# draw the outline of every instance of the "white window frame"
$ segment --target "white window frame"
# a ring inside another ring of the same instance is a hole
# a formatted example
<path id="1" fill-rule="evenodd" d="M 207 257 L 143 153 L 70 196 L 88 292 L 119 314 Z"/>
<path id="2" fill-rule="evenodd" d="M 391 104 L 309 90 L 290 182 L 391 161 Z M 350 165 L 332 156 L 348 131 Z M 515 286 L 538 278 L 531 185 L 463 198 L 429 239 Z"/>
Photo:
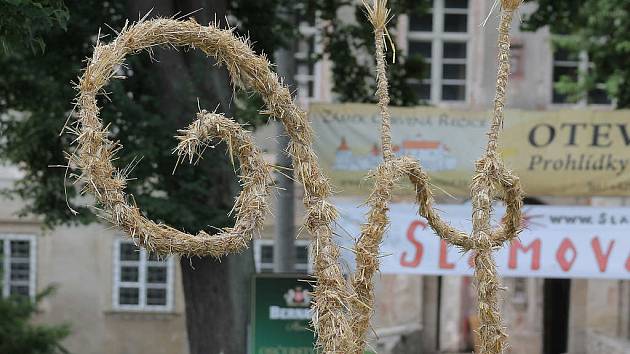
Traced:
<path id="1" fill-rule="evenodd" d="M 29 292 L 29 298 L 34 299 L 36 292 L 36 276 L 37 256 L 36 252 L 37 248 L 37 239 L 35 235 L 17 234 L 0 234 L 0 240 L 4 243 L 2 259 L 3 264 L 2 281 L 2 297 L 5 298 L 9 296 L 11 283 L 10 276 L 10 266 L 11 262 L 10 251 L 10 241 L 29 241 L 29 278 L 28 282 Z"/>
<path id="2" fill-rule="evenodd" d="M 305 64 L 296 63 L 296 72 L 294 77 L 297 88 L 296 92 L 298 101 L 302 106 L 307 107 L 312 102 L 321 100 L 320 90 L 322 77 L 322 60 L 317 60 L 313 65 L 313 74 L 298 74 L 299 67 Z M 303 22 L 298 24 L 299 33 L 305 38 L 300 40 L 298 44 L 306 44 L 307 52 L 300 51 L 296 52 L 294 56 L 297 61 L 304 60 L 308 60 L 312 54 L 317 55 L 323 51 L 320 32 L 317 27 L 318 25 L 318 16 L 315 14 L 314 25 Z M 313 95 L 309 97 L 308 90 L 308 86 L 309 82 L 313 82 Z M 312 36 L 314 43 L 314 52 L 310 53 L 309 41 Z"/>
<path id="3" fill-rule="evenodd" d="M 405 16 L 407 20 L 407 34 L 405 42 L 416 41 L 432 42 L 432 57 L 424 59 L 431 64 L 431 74 L 430 79 L 423 79 L 431 85 L 430 98 L 429 102 L 433 104 L 439 104 L 460 105 L 469 103 L 470 99 L 471 75 L 472 62 L 471 61 L 471 7 L 474 5 L 472 0 L 468 0 L 468 8 L 464 9 L 457 9 L 453 8 L 445 9 L 445 0 L 433 0 L 433 6 L 430 11 L 433 17 L 432 31 L 412 31 L 409 22 L 411 16 Z M 467 32 L 444 32 L 444 14 L 467 14 Z M 443 59 L 443 48 L 444 42 L 453 42 L 466 43 L 466 59 Z M 442 84 L 465 85 L 464 100 L 442 100 Z M 466 79 L 443 79 L 443 64 L 466 64 Z"/>
<path id="4" fill-rule="evenodd" d="M 254 242 L 254 256 L 256 272 L 260 274 L 263 263 L 261 262 L 262 246 L 268 246 L 275 247 L 275 242 L 271 239 L 255 239 Z M 310 246 L 310 242 L 307 240 L 295 240 L 295 247 L 306 247 L 308 252 L 308 262 L 305 268 L 301 265 L 296 264 L 296 272 L 305 272 L 308 274 L 312 274 L 313 270 L 313 263 L 312 254 Z M 263 265 L 273 267 L 273 263 L 266 263 Z M 275 248 L 274 250 L 274 258 L 275 256 Z"/>
<path id="5" fill-rule="evenodd" d="M 146 267 L 155 261 L 148 261 L 148 253 L 145 248 L 136 246 L 139 250 L 140 254 L 138 261 L 128 261 L 138 265 L 138 282 L 123 282 L 120 280 L 121 274 L 121 268 L 126 261 L 120 261 L 120 250 L 121 244 L 125 243 L 134 244 L 134 242 L 128 239 L 118 238 L 114 240 L 113 253 L 113 275 L 112 298 L 112 305 L 114 310 L 119 311 L 158 312 L 172 312 L 174 308 L 174 257 L 170 256 L 165 258 L 161 261 L 166 263 L 167 278 L 165 287 L 166 291 L 166 305 L 146 305 L 146 293 L 148 288 L 146 278 Z M 139 289 L 139 305 L 119 304 L 119 287 L 133 287 Z"/>
<path id="6" fill-rule="evenodd" d="M 555 60 L 556 51 L 552 46 L 551 51 L 552 58 L 551 83 L 550 105 L 557 107 L 594 107 L 611 108 L 615 106 L 614 100 L 610 98 L 610 103 L 588 103 L 588 91 L 576 102 L 554 102 L 555 83 L 554 79 L 555 69 L 557 67 L 577 67 L 578 81 L 584 80 L 584 76 L 593 65 L 589 59 L 588 53 L 583 50 L 578 53 L 578 59 L 566 61 L 560 60 Z M 596 89 L 605 89 L 605 84 L 596 84 Z"/>

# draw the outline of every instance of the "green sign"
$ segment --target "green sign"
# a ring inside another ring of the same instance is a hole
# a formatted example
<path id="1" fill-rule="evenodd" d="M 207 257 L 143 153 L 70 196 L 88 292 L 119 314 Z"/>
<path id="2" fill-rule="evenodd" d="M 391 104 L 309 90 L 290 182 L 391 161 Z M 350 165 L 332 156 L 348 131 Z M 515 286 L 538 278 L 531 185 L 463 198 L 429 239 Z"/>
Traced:
<path id="1" fill-rule="evenodd" d="M 311 316 L 310 303 L 312 299 L 313 279 L 305 275 L 287 275 L 272 274 L 268 275 L 257 275 L 253 277 L 252 298 L 252 349 L 251 354 L 315 354 L 313 343 L 315 339 L 313 329 L 310 325 Z"/>

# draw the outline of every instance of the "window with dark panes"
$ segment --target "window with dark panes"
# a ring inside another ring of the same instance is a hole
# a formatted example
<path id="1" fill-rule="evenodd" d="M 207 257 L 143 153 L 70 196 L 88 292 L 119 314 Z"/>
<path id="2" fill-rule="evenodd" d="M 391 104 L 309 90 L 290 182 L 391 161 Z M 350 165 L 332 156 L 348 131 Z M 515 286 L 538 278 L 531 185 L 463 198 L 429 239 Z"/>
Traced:
<path id="1" fill-rule="evenodd" d="M 442 84 L 442 100 L 449 101 L 461 101 L 465 100 L 466 90 L 466 72 L 467 42 L 444 42 L 443 45 Z"/>
<path id="2" fill-rule="evenodd" d="M 306 245 L 296 245 L 296 258 L 295 265 L 296 271 L 307 272 L 308 272 L 309 262 L 309 257 L 308 246 Z"/>
<path id="3" fill-rule="evenodd" d="M 255 240 L 255 254 L 256 268 L 258 272 L 265 273 L 274 271 L 274 256 L 275 256 L 273 240 Z M 308 273 L 310 270 L 310 256 L 308 246 L 308 242 L 303 240 L 297 240 L 295 245 L 296 249 L 295 254 L 295 272 Z"/>
<path id="4" fill-rule="evenodd" d="M 318 31 L 316 27 L 317 18 L 314 12 L 302 13 L 298 20 L 298 29 L 303 38 L 298 41 L 295 55 L 296 63 L 296 72 L 295 79 L 297 87 L 297 94 L 299 99 L 306 102 L 317 98 L 317 90 L 318 76 L 316 72 L 319 65 L 316 59 L 318 51 L 317 44 L 317 39 Z"/>
<path id="5" fill-rule="evenodd" d="M 411 14 L 409 17 L 409 30 L 419 32 L 433 32 L 433 12 L 431 8 L 427 13 L 419 14 Z"/>
<path id="6" fill-rule="evenodd" d="M 273 267 L 274 259 L 274 248 L 272 244 L 267 245 L 261 245 L 260 248 L 261 255 L 260 260 L 260 272 L 273 272 L 274 266 Z"/>
<path id="7" fill-rule="evenodd" d="M 436 103 L 442 101 L 465 101 L 467 96 L 467 66 L 468 54 L 469 0 L 433 0 L 431 9 L 427 13 L 409 15 L 407 39 L 408 43 L 408 56 L 421 55 L 427 64 L 425 75 L 419 80 L 410 80 L 410 84 L 414 87 L 420 99 Z"/>
<path id="8" fill-rule="evenodd" d="M 0 235 L 0 274 L 2 278 L 1 288 L 3 297 L 16 296 L 22 296 L 33 297 L 35 293 L 35 237 L 28 235 Z"/>
<path id="9" fill-rule="evenodd" d="M 420 99 L 429 101 L 431 98 L 431 78 L 432 56 L 432 41 L 410 41 L 408 50 L 409 52 L 409 56 L 419 55 L 423 57 L 425 65 L 423 75 L 420 81 L 410 83 L 415 89 Z"/>
<path id="10" fill-rule="evenodd" d="M 114 308 L 124 310 L 166 311 L 171 309 L 172 303 L 173 271 L 173 262 L 171 258 L 161 259 L 154 254 L 148 252 L 143 248 L 139 248 L 131 241 L 116 240 L 114 280 Z"/>
<path id="11" fill-rule="evenodd" d="M 608 105 L 612 104 L 612 100 L 608 94 L 605 83 L 597 83 L 594 88 L 589 90 L 586 96 L 586 103 L 592 105 Z M 593 65 L 589 60 L 588 65 L 588 71 L 592 70 Z"/>
<path id="12" fill-rule="evenodd" d="M 554 52 L 553 65 L 553 82 L 552 103 L 568 103 L 568 97 L 557 89 L 557 84 L 565 77 L 572 81 L 577 82 L 580 63 L 579 53 L 557 48 Z"/>
<path id="13" fill-rule="evenodd" d="M 595 87 L 588 91 L 586 95 L 577 101 L 570 101 L 569 97 L 558 89 L 558 84 L 566 80 L 576 83 L 585 79 L 585 75 L 592 69 L 593 64 L 589 61 L 588 54 L 583 51 L 577 51 L 564 48 L 555 48 L 553 54 L 552 103 L 557 104 L 587 104 L 610 105 L 612 102 L 605 89 L 605 84 L 601 83 L 596 84 Z"/>
<path id="14" fill-rule="evenodd" d="M 444 0 L 444 15 L 443 19 L 444 27 L 444 32 L 449 32 L 466 33 L 468 26 L 468 0 Z"/>

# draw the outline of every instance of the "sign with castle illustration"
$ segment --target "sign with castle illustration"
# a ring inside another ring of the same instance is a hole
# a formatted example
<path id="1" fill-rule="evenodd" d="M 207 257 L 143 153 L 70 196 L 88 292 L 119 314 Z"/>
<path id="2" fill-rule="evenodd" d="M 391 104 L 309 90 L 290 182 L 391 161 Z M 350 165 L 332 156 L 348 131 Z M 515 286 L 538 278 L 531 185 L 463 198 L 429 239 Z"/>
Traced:
<path id="1" fill-rule="evenodd" d="M 403 141 L 401 145 L 394 145 L 393 149 L 396 155 L 404 155 L 416 158 L 421 161 L 424 168 L 431 172 L 449 170 L 454 170 L 457 164 L 457 160 L 450 152 L 448 147 L 439 141 L 435 140 L 424 140 L 418 138 Z M 370 152 L 366 154 L 355 154 L 349 146 L 344 136 L 342 136 L 336 152 L 333 170 L 340 171 L 362 171 L 371 170 L 377 167 L 380 163 L 382 158 L 382 153 L 377 144 L 374 144 Z"/>
<path id="2" fill-rule="evenodd" d="M 500 140 L 500 150 L 507 165 L 519 175 L 526 192 L 531 195 L 577 196 L 608 195 L 630 195 L 630 111 L 613 111 L 609 112 L 580 110 L 562 111 L 515 111 L 506 111 L 505 127 Z M 485 145 L 489 111 L 466 111 L 431 107 L 391 108 L 392 118 L 391 123 L 394 153 L 398 156 L 409 156 L 419 160 L 430 176 L 436 192 L 465 197 L 469 196 L 469 184 L 475 162 Z M 371 185 L 365 182 L 366 174 L 377 167 L 383 158 L 380 149 L 380 118 L 377 106 L 366 104 L 312 104 L 308 113 L 317 137 L 314 145 L 321 164 L 333 181 L 339 195 L 357 196 L 367 194 Z M 402 188 L 398 194 L 403 197 L 409 190 Z"/>

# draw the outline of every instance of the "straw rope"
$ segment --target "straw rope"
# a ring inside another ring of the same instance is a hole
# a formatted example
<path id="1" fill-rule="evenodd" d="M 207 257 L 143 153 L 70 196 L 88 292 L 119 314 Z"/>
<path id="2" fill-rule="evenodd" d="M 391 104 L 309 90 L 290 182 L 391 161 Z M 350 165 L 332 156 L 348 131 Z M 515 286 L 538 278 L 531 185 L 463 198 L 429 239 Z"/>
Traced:
<path id="1" fill-rule="evenodd" d="M 236 156 L 240 164 L 242 190 L 235 203 L 236 223 L 213 236 L 203 231 L 194 236 L 170 227 L 147 220 L 125 192 L 127 170 L 114 167 L 112 160 L 122 146 L 108 138 L 108 129 L 102 125 L 96 98 L 128 55 L 156 46 L 187 46 L 199 49 L 226 67 L 235 86 L 260 92 L 266 106 L 264 113 L 282 121 L 290 137 L 288 151 L 292 157 L 296 177 L 304 186 L 305 226 L 313 236 L 314 265 L 317 284 L 314 292 L 313 323 L 317 336 L 317 345 L 323 353 L 362 353 L 366 345 L 365 339 L 373 309 L 373 277 L 378 270 L 379 246 L 388 224 L 387 212 L 392 190 L 401 177 L 407 177 L 415 187 L 419 214 L 427 219 L 438 236 L 465 251 L 474 250 L 481 328 L 482 353 L 502 353 L 505 347 L 505 335 L 497 305 L 498 278 L 491 251 L 513 238 L 519 230 L 522 193 L 518 178 L 504 167 L 496 151 L 496 143 L 503 120 L 503 109 L 509 69 L 509 21 L 520 2 L 504 0 L 499 39 L 499 64 L 494 114 L 485 155 L 476 163 L 476 172 L 471 189 L 474 209 L 472 236 L 457 230 L 441 219 L 435 209 L 428 176 L 417 160 L 407 157 L 395 158 L 392 150 L 388 92 L 384 52 L 389 12 L 386 0 L 375 0 L 373 5 L 366 5 L 370 19 L 375 29 L 377 69 L 377 93 L 382 120 L 382 143 L 384 162 L 371 175 L 376 185 L 367 202 L 371 210 L 355 247 L 357 269 L 348 284 L 339 267 L 339 248 L 332 240 L 332 226 L 338 215 L 336 209 L 328 200 L 331 195 L 329 182 L 320 169 L 312 148 L 313 134 L 304 111 L 295 105 L 287 88 L 281 83 L 265 58 L 254 54 L 245 40 L 234 36 L 233 31 L 220 29 L 213 25 L 202 26 L 191 20 L 158 19 L 125 26 L 114 41 L 107 45 L 97 44 L 77 87 L 79 91 L 77 122 L 67 130 L 77 135 L 75 152 L 69 160 L 83 172 L 76 180 L 83 186 L 82 193 L 92 193 L 110 221 L 121 228 L 140 245 L 154 252 L 217 257 L 244 249 L 260 227 L 268 208 L 267 199 L 271 182 L 271 167 L 264 162 L 249 133 L 236 123 L 220 114 L 201 111 L 191 125 L 180 131 L 178 146 L 174 150 L 180 158 L 195 162 L 213 138 L 227 144 L 229 153 Z M 507 216 L 502 226 L 490 230 L 491 203 L 496 196 L 507 203 Z"/>
<path id="2" fill-rule="evenodd" d="M 493 250 L 514 238 L 520 230 L 521 224 L 522 192 L 519 179 L 506 169 L 497 151 L 497 143 L 500 130 L 503 124 L 504 116 L 503 111 L 505 104 L 510 66 L 510 38 L 509 34 L 514 11 L 520 6 L 521 0 L 502 0 L 502 11 L 499 25 L 496 92 L 494 103 L 493 117 L 490 127 L 485 154 L 476 163 L 476 171 L 471 188 L 473 212 L 472 217 L 473 227 L 472 236 L 477 245 L 474 259 L 475 279 L 477 291 L 480 326 L 478 333 L 480 340 L 480 353 L 503 353 L 507 346 L 507 334 L 501 318 L 498 294 L 501 289 L 494 259 L 492 255 Z M 497 196 L 502 197 L 506 205 L 506 214 L 503 225 L 492 231 L 491 227 L 492 201 Z"/>
<path id="3" fill-rule="evenodd" d="M 313 134 L 305 113 L 294 103 L 289 91 L 279 80 L 266 59 L 253 53 L 245 39 L 235 37 L 233 31 L 220 29 L 214 25 L 202 26 L 191 20 L 156 19 L 125 26 L 110 44 L 98 43 L 77 86 L 79 93 L 76 103 L 78 107 L 77 122 L 67 130 L 77 135 L 76 150 L 69 161 L 83 172 L 77 179 L 84 191 L 93 194 L 109 221 L 121 228 L 140 245 L 160 254 L 176 253 L 199 256 L 218 256 L 243 250 L 261 225 L 268 208 L 266 200 L 271 179 L 269 166 L 263 162 L 260 152 L 255 148 L 248 134 L 237 124 L 220 115 L 203 112 L 198 115 L 198 120 L 182 132 L 176 152 L 182 157 L 190 157 L 201 152 L 200 148 L 211 138 L 218 138 L 226 142 L 241 164 L 241 183 L 243 188 L 235 206 L 236 222 L 234 227 L 225 229 L 216 236 L 202 231 L 197 235 L 189 235 L 166 225 L 158 224 L 147 219 L 131 201 L 131 197 L 125 194 L 126 171 L 117 169 L 112 163 L 112 158 L 123 147 L 108 138 L 108 131 L 100 119 L 96 96 L 102 91 L 126 56 L 156 46 L 187 46 L 199 49 L 226 67 L 235 86 L 260 92 L 266 106 L 265 113 L 282 121 L 291 139 L 288 150 L 293 158 L 296 178 L 305 185 L 304 201 L 307 211 L 305 225 L 314 237 L 315 273 L 318 280 L 314 295 L 314 325 L 318 335 L 318 346 L 326 353 L 347 353 L 349 328 L 345 304 L 350 295 L 339 266 L 339 249 L 333 241 L 331 224 L 337 216 L 336 208 L 327 201 L 332 192 L 328 180 L 322 173 L 312 148 Z"/>
<path id="4" fill-rule="evenodd" d="M 357 267 L 352 283 L 355 294 L 352 304 L 354 342 L 359 343 L 354 353 L 360 353 L 365 346 L 365 338 L 374 304 L 372 279 L 378 270 L 379 246 L 389 222 L 387 215 L 392 189 L 401 176 L 407 176 L 416 189 L 416 200 L 419 206 L 419 214 L 427 219 L 431 227 L 439 237 L 456 246 L 464 252 L 475 251 L 475 275 L 479 306 L 481 354 L 504 353 L 507 335 L 502 324 L 498 302 L 499 280 L 491 251 L 515 237 L 520 230 L 521 220 L 522 192 L 518 178 L 505 168 L 497 152 L 497 140 L 504 120 L 503 110 L 505 103 L 509 73 L 509 32 L 513 13 L 522 1 L 503 1 L 498 43 L 499 50 L 497 82 L 493 116 L 488 134 L 487 148 L 481 159 L 477 161 L 471 189 L 473 204 L 473 230 L 471 235 L 455 229 L 440 218 L 433 206 L 434 202 L 430 188 L 428 175 L 423 170 L 419 162 L 408 157 L 394 158 L 391 145 L 390 115 L 387 106 L 389 102 L 387 78 L 385 74 L 385 27 L 388 15 L 387 0 L 374 0 L 373 5 L 365 4 L 370 20 L 374 27 L 376 54 L 377 92 L 382 122 L 382 146 L 384 161 L 372 175 L 374 188 L 366 203 L 370 207 L 367 223 L 362 225 L 361 234 L 354 248 Z M 506 204 L 506 215 L 501 226 L 492 231 L 490 223 L 493 199 L 501 197 Z"/>

